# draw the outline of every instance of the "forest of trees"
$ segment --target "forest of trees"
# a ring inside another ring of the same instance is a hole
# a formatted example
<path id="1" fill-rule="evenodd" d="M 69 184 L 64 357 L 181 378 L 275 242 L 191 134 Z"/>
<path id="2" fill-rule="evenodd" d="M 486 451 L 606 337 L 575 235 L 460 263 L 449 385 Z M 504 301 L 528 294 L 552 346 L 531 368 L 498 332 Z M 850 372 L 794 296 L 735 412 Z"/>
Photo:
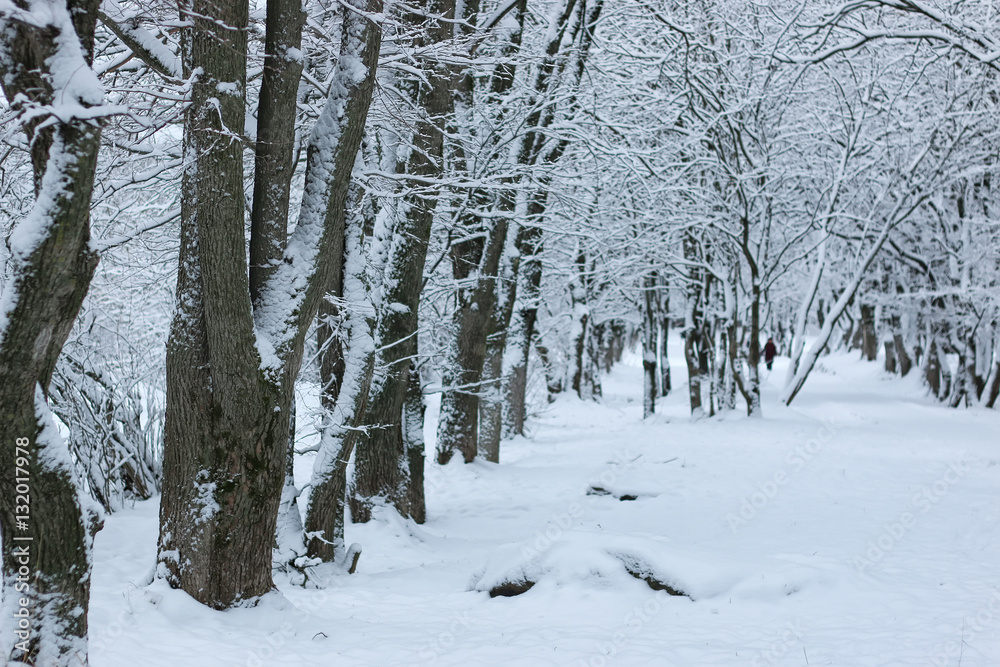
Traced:
<path id="1" fill-rule="evenodd" d="M 352 569 L 359 551 L 345 542 L 345 520 L 368 522 L 377 503 L 424 522 L 424 467 L 480 457 L 497 463 L 503 438 L 526 433 L 526 419 L 563 391 L 587 400 L 601 395 L 601 376 L 629 347 L 642 346 L 646 416 L 672 387 L 666 341 L 678 331 L 691 380 L 686 389 L 694 419 L 738 409 L 760 418 L 761 354 L 768 335 L 791 361 L 781 400 L 791 405 L 825 352 L 852 348 L 896 375 L 919 374 L 931 394 L 952 407 L 995 406 L 1000 390 L 1000 220 L 993 218 L 1000 145 L 1000 17 L 992 4 L 865 0 L 841 4 L 758 0 L 501 0 L 500 4 L 466 0 L 217 0 L 0 0 L 0 74 L 4 93 L 0 154 L 0 404 L 4 649 L 15 665 L 85 665 L 92 542 L 104 515 L 133 500 L 161 496 L 156 575 L 214 609 L 245 605 L 272 589 L 274 568 L 308 574 L 323 563 Z M 305 390 L 320 395 L 316 463 L 306 499 L 294 485 L 296 394 Z M 436 449 L 425 463 L 423 431 L 425 396 L 443 394 Z M 20 608 L 30 611 L 31 631 L 16 627 Z"/>

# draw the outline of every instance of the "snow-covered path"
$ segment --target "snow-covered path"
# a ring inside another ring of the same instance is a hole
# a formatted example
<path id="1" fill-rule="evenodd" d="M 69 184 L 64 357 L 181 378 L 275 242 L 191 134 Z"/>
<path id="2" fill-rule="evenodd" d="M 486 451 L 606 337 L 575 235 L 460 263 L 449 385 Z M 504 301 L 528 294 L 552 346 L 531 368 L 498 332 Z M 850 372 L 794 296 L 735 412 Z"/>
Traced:
<path id="1" fill-rule="evenodd" d="M 500 464 L 428 466 L 428 523 L 419 527 L 385 511 L 378 522 L 348 527 L 348 538 L 365 546 L 357 574 L 332 578 L 326 591 L 308 590 L 278 582 L 282 590 L 253 609 L 212 612 L 160 583 L 140 585 L 155 559 L 156 502 L 111 516 L 97 539 L 91 623 L 92 665 L 539 665 L 1000 665 L 1000 414 L 994 411 L 951 410 L 928 401 L 914 378 L 895 380 L 850 355 L 825 358 L 791 410 L 776 403 L 783 360 L 779 359 L 764 391 L 764 420 L 739 416 L 690 422 L 682 364 L 674 363 L 675 391 L 646 423 L 641 420 L 641 374 L 634 358 L 604 379 L 604 399 L 599 405 L 564 397 L 532 422 L 532 438 L 503 443 Z M 490 598 L 482 589 L 522 573 L 537 584 L 518 597 Z M 629 575 L 622 561 L 634 562 L 694 598 L 670 596 Z"/>

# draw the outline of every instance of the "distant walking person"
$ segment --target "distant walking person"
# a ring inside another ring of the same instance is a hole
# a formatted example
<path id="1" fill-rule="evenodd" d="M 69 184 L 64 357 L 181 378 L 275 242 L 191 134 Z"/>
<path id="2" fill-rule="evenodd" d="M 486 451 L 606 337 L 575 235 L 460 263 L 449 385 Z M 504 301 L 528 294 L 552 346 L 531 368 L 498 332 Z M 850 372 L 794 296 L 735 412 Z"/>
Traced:
<path id="1" fill-rule="evenodd" d="M 776 347 L 773 339 L 769 337 L 764 348 L 764 358 L 767 370 L 771 371 L 773 362 L 776 352 Z"/>

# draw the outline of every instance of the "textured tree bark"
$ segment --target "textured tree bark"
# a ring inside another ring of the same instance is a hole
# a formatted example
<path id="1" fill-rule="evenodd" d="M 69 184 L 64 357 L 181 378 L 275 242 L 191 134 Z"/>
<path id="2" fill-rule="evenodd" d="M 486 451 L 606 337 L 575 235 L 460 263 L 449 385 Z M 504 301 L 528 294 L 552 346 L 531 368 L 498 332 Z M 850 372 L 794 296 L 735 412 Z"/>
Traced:
<path id="1" fill-rule="evenodd" d="M 303 65 L 300 49 L 305 16 L 301 0 L 267 0 L 265 25 L 265 56 L 259 101 L 251 230 L 249 281 L 252 302 L 257 303 L 267 279 L 272 275 L 283 254 L 287 234 L 294 153 L 297 93 Z"/>
<path id="2" fill-rule="evenodd" d="M 544 211 L 544 203 L 539 201 L 540 194 L 535 194 L 529 199 L 527 219 L 528 225 L 522 226 L 518 234 L 517 245 L 520 261 L 518 280 L 519 302 L 523 305 L 518 317 L 518 327 L 509 338 L 515 349 L 515 361 L 511 368 L 508 393 L 508 404 L 510 428 L 513 434 L 524 435 L 526 412 L 527 373 L 530 354 L 534 341 L 542 272 L 540 257 L 542 246 L 542 235 L 540 227 L 530 226 Z"/>
<path id="3" fill-rule="evenodd" d="M 505 330 L 495 328 L 495 323 L 491 323 L 491 332 L 488 337 L 482 377 L 483 389 L 479 407 L 479 454 L 489 462 L 499 463 L 500 443 L 503 431 L 503 361 Z"/>
<path id="4" fill-rule="evenodd" d="M 567 32 L 580 33 L 580 44 L 575 56 L 574 82 L 580 82 L 603 4 L 602 0 L 593 1 L 585 11 L 578 9 L 576 0 L 565 0 L 553 8 L 551 19 L 554 28 L 545 49 L 546 57 L 536 73 L 533 92 L 536 97 L 533 111 L 526 119 L 527 132 L 521 144 L 517 161 L 521 166 L 530 166 L 539 163 L 554 164 L 567 148 L 568 142 L 563 140 L 545 153 L 547 137 L 545 130 L 554 122 L 556 104 L 537 104 L 537 100 L 544 97 L 572 59 L 560 57 L 560 48 Z M 526 409 L 527 374 L 531 348 L 537 343 L 535 329 L 542 272 L 540 257 L 544 245 L 540 226 L 546 208 L 548 177 L 543 174 L 538 177 L 538 188 L 529 195 L 526 218 L 517 242 L 517 247 L 521 260 L 519 282 L 520 301 L 523 305 L 518 317 L 519 326 L 512 339 L 516 357 L 509 373 L 508 408 L 511 433 L 523 435 Z M 546 371 L 549 400 L 554 400 L 554 395 L 562 391 L 562 381 L 553 377 L 548 362 L 543 360 Z M 569 106 L 575 105 L 575 97 L 570 97 Z"/>
<path id="5" fill-rule="evenodd" d="M 418 312 L 428 243 L 439 192 L 435 186 L 419 189 L 421 179 L 435 177 L 439 172 L 444 150 L 444 122 L 451 109 L 450 72 L 444 65 L 435 65 L 424 80 L 405 80 L 400 85 L 423 112 L 413 132 L 408 158 L 397 165 L 397 172 L 418 177 L 399 205 L 397 227 L 394 231 L 386 267 L 382 311 L 376 336 L 379 349 L 376 358 L 376 373 L 364 421 L 366 429 L 359 437 L 350 503 L 353 522 L 368 522 L 371 518 L 371 507 L 380 499 L 388 500 L 405 517 L 412 503 L 422 506 L 422 479 L 410 474 L 408 480 L 400 472 L 409 468 L 403 431 L 404 407 L 411 378 L 412 361 L 417 355 Z M 439 43 L 451 37 L 449 18 L 454 16 L 454 2 L 450 0 L 433 0 L 427 3 L 427 12 L 444 20 L 431 23 L 426 32 L 426 45 Z M 420 26 L 425 19 L 423 13 L 405 16 L 407 22 Z M 412 488 L 419 480 L 420 489 Z"/>
<path id="6" fill-rule="evenodd" d="M 411 364 L 403 410 L 403 437 L 406 460 L 406 474 L 400 494 L 404 499 L 406 514 L 418 524 L 424 523 L 426 519 L 426 506 L 424 488 L 425 443 L 423 433 L 425 410 L 421 380 L 415 364 Z"/>
<path id="7" fill-rule="evenodd" d="M 894 329 L 892 321 L 893 319 L 887 307 L 883 307 L 880 321 L 883 341 L 884 365 L 884 370 L 889 373 L 895 374 L 899 368 L 895 354 L 895 346 L 892 336 Z M 883 289 L 888 293 L 890 286 L 887 272 L 883 270 Z"/>
<path id="8" fill-rule="evenodd" d="M 306 534 L 311 536 L 306 546 L 308 556 L 329 562 L 342 561 L 346 555 L 344 516 L 347 486 L 347 465 L 360 437 L 359 429 L 366 411 L 374 368 L 375 352 L 371 338 L 375 328 L 374 311 L 366 317 L 361 335 L 370 338 L 365 345 L 354 335 L 347 343 L 352 350 L 352 368 L 321 362 L 321 381 L 324 387 L 321 398 L 327 419 L 333 421 L 322 426 L 319 459 L 315 465 L 305 523 Z M 354 230 L 360 243 L 360 230 Z"/>
<path id="9" fill-rule="evenodd" d="M 289 430 L 286 448 L 284 483 L 279 508 L 275 538 L 273 562 L 276 569 L 291 573 L 296 560 L 306 553 L 304 528 L 298 503 L 300 491 L 294 484 L 296 412 L 293 401 L 290 411 Z"/>
<path id="10" fill-rule="evenodd" d="M 387 288 L 383 298 L 383 308 L 376 337 L 380 346 L 376 359 L 377 372 L 363 422 L 367 429 L 358 435 L 355 471 L 350 501 L 353 522 L 368 522 L 371 518 L 371 507 L 380 499 L 388 501 L 404 516 L 409 516 L 408 507 L 411 490 L 406 487 L 414 478 L 407 479 L 402 473 L 408 467 L 404 434 L 404 412 L 413 361 L 417 354 L 417 318 L 424 263 L 433 210 L 433 202 L 413 202 L 403 225 L 395 233 L 387 272 Z"/>
<path id="11" fill-rule="evenodd" d="M 103 105 L 103 96 L 91 69 L 97 2 L 72 2 L 38 3 L 24 9 L 25 15 L 17 18 L 0 9 L 0 82 L 11 106 L 16 109 L 26 102 L 41 105 L 70 105 L 61 116 L 41 115 L 24 127 L 32 149 L 36 201 L 27 218 L 16 225 L 9 236 L 11 274 L 1 296 L 6 321 L 0 324 L 0 430 L 9 459 L 0 469 L 0 534 L 3 568 L 3 630 L 0 642 L 10 663 L 62 667 L 87 664 L 87 612 L 89 605 L 92 539 L 100 525 L 98 508 L 85 499 L 68 452 L 47 406 L 47 395 L 57 360 L 81 306 L 99 259 L 90 247 L 89 211 L 101 134 L 100 121 L 77 118 L 70 109 Z M 65 78 L 65 72 L 52 73 L 53 62 L 76 69 L 81 85 L 73 89 L 53 88 L 53 82 Z M 30 621 L 27 630 L 14 625 L 27 614 Z"/>
<path id="12" fill-rule="evenodd" d="M 503 217 L 496 219 L 478 264 L 478 278 L 468 291 L 460 289 L 455 319 L 457 332 L 454 345 L 453 368 L 446 376 L 446 392 L 442 399 L 441 414 L 438 430 L 437 461 L 442 464 L 447 463 L 455 452 L 461 453 L 465 462 L 471 462 L 478 453 L 479 392 L 486 349 L 487 333 L 496 303 L 496 282 L 507 234 L 508 221 Z M 469 277 L 463 273 L 470 270 L 470 259 L 466 256 L 455 262 L 455 277 L 460 281 Z"/>
<path id="13" fill-rule="evenodd" d="M 482 375 L 483 395 L 480 401 L 479 453 L 490 462 L 499 462 L 500 442 L 504 432 L 504 395 L 505 391 L 504 358 L 515 299 L 520 258 L 517 253 L 517 246 L 525 228 L 518 224 L 516 234 L 507 233 L 506 248 L 499 267 L 499 278 L 496 283 L 497 302 L 490 320 Z M 514 64 L 502 62 L 495 67 L 491 80 L 489 96 L 492 102 L 503 104 L 515 80 L 516 70 Z M 503 48 L 503 54 L 510 58 L 520 49 L 527 0 L 518 0 L 513 20 L 517 27 L 510 31 Z M 516 193 L 509 189 L 498 192 L 497 211 L 509 218 L 513 216 L 516 203 Z M 496 134 L 489 146 L 491 159 L 498 157 L 497 150 L 502 149 L 501 134 Z M 502 106 L 499 122 L 504 122 L 507 108 Z M 510 186 L 515 179 L 504 179 L 505 185 Z"/>
<path id="14" fill-rule="evenodd" d="M 346 561 L 347 553 L 344 530 L 344 512 L 346 504 L 347 466 L 360 434 L 359 430 L 367 408 L 375 362 L 374 336 L 377 324 L 376 309 L 372 299 L 374 277 L 363 271 L 352 276 L 346 272 L 351 267 L 362 267 L 365 263 L 364 237 L 368 222 L 363 214 L 357 212 L 361 207 L 362 192 L 359 185 L 353 184 L 351 198 L 353 214 L 347 217 L 344 246 L 340 250 L 345 259 L 345 272 L 331 285 L 328 297 L 352 302 L 341 312 L 326 299 L 321 310 L 325 316 L 317 330 L 320 347 L 321 402 L 324 409 L 324 422 L 321 427 L 321 443 L 311 482 L 312 489 L 305 523 L 306 533 L 311 536 L 307 545 L 307 555 L 327 561 Z M 372 255 L 380 257 L 384 231 L 379 229 L 372 244 Z"/>
<path id="15" fill-rule="evenodd" d="M 589 332 L 586 341 L 585 360 L 583 378 L 582 396 L 589 399 L 600 397 L 602 393 L 602 387 L 600 375 L 600 362 L 602 341 L 605 330 L 606 322 L 595 326 L 591 319 Z"/>
<path id="16" fill-rule="evenodd" d="M 269 547 L 273 537 L 284 467 L 270 464 L 284 459 L 290 390 L 264 381 L 256 348 L 244 250 L 243 150 L 238 136 L 244 126 L 248 4 L 238 1 L 218 4 L 197 0 L 181 6 L 181 14 L 192 22 L 184 35 L 186 76 L 198 68 L 202 71 L 192 84 L 192 101 L 186 117 L 185 153 L 193 158 L 183 176 L 180 263 L 177 288 L 177 306 L 167 350 L 167 403 L 159 560 L 171 585 L 182 589 L 207 606 L 223 608 L 266 593 L 272 588 Z"/>
<path id="17" fill-rule="evenodd" d="M 497 282 L 497 303 L 492 315 L 486 343 L 486 353 L 483 366 L 483 394 L 480 401 L 480 433 L 479 444 L 480 454 L 489 462 L 499 463 L 500 442 L 503 432 L 503 406 L 505 393 L 503 367 L 508 330 L 516 297 L 516 283 L 519 266 L 519 257 L 513 252 L 517 237 L 522 232 L 519 227 L 517 234 L 509 235 L 507 252 L 503 256 L 502 276 Z"/>
<path id="18" fill-rule="evenodd" d="M 188 159 L 182 185 L 181 245 L 176 309 L 167 351 L 167 405 L 164 453 L 164 484 L 160 516 L 159 571 L 170 583 L 209 607 L 224 608 L 250 601 L 272 589 L 271 552 L 281 494 L 294 381 L 301 363 L 305 334 L 330 283 L 342 272 L 345 206 L 352 168 L 361 140 L 371 98 L 381 30 L 355 11 L 345 11 L 337 80 L 310 140 L 303 202 L 296 231 L 297 244 L 262 287 L 259 302 L 252 304 L 245 247 L 242 132 L 244 125 L 248 6 L 246 0 L 182 2 L 185 76 L 192 76 L 191 103 L 186 116 L 184 146 Z M 377 1 L 365 8 L 378 12 Z"/>
<path id="19" fill-rule="evenodd" d="M 954 408 L 962 404 L 967 408 L 970 403 L 970 386 L 972 383 L 971 375 L 969 370 L 968 355 L 964 349 L 959 353 L 954 382 L 948 395 L 948 403 L 950 407 Z"/>

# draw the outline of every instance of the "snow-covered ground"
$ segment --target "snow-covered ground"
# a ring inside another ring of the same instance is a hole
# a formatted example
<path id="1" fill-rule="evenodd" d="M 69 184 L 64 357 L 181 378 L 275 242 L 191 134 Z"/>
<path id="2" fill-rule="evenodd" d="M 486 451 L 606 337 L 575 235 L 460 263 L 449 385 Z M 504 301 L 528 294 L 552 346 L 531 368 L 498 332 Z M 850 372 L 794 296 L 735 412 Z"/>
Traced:
<path id="1" fill-rule="evenodd" d="M 376 523 L 348 526 L 348 540 L 364 545 L 357 574 L 332 577 L 322 591 L 287 584 L 255 608 L 213 612 L 159 583 L 142 585 L 155 559 L 157 507 L 155 500 L 111 516 L 97 539 L 90 621 L 92 664 L 97 667 L 249 665 L 926 665 L 999 666 L 1000 660 L 1000 415 L 993 410 L 950 410 L 927 399 L 916 378 L 893 379 L 851 354 L 824 358 L 791 409 L 777 403 L 783 358 L 765 380 L 763 420 L 738 415 L 692 422 L 688 416 L 683 365 L 674 360 L 675 391 L 645 423 L 641 418 L 641 372 L 634 357 L 604 378 L 604 399 L 592 404 L 564 396 L 531 423 L 532 437 L 503 443 L 500 463 L 427 465 L 428 522 L 420 527 L 384 510 Z M 535 580 L 535 586 L 518 597 L 490 597 L 486 591 L 498 581 Z M 629 574 L 625 566 L 690 595 L 672 596 Z"/>

